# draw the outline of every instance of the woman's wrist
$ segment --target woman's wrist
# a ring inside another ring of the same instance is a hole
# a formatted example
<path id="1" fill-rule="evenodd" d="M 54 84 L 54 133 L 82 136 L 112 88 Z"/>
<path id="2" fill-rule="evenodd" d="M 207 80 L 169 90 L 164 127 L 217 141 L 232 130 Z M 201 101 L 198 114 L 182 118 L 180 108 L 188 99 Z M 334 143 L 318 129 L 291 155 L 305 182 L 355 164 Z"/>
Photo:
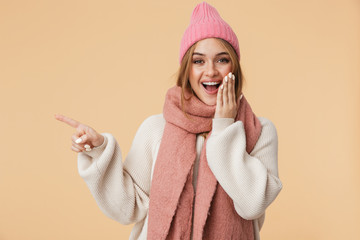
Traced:
<path id="1" fill-rule="evenodd" d="M 214 118 L 212 122 L 212 134 L 215 135 L 222 131 L 228 127 L 232 124 L 233 124 L 235 120 L 232 118 Z"/>

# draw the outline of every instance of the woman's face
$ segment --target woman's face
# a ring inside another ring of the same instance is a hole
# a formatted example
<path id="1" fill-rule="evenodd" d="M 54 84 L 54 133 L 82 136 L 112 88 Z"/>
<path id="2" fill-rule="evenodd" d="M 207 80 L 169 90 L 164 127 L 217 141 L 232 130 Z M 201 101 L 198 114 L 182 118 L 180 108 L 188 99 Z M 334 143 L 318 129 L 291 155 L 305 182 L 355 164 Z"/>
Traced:
<path id="1" fill-rule="evenodd" d="M 216 105 L 217 95 L 218 89 L 222 83 L 224 77 L 231 71 L 232 67 L 231 60 L 229 54 L 225 48 L 221 45 L 220 41 L 214 38 L 210 38 L 199 41 L 196 46 L 192 57 L 192 61 L 190 69 L 189 80 L 191 86 L 197 97 L 203 102 L 208 105 Z"/>

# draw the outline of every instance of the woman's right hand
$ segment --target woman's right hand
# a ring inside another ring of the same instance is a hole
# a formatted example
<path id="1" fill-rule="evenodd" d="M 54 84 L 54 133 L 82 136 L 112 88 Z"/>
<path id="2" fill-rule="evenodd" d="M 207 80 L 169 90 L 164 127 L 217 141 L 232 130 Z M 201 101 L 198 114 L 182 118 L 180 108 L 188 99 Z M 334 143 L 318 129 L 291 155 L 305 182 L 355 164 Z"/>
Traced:
<path id="1" fill-rule="evenodd" d="M 59 114 L 55 114 L 55 118 L 60 121 L 65 123 L 76 129 L 76 131 L 72 136 L 71 138 L 72 142 L 71 150 L 78 152 L 89 151 L 94 147 L 100 146 L 104 142 L 104 138 L 101 134 L 97 133 L 94 129 L 75 120 L 65 116 Z"/>

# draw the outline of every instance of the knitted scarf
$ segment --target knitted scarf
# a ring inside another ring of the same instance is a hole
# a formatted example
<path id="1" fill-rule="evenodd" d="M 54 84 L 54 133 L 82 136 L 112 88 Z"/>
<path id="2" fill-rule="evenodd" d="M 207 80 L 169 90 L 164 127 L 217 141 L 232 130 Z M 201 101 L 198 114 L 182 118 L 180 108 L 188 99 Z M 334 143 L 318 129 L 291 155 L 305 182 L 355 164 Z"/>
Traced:
<path id="1" fill-rule="evenodd" d="M 194 96 L 184 103 L 185 115 L 181 106 L 181 88 L 176 86 L 169 89 L 166 96 L 163 112 L 166 122 L 155 166 L 151 185 L 149 209 L 148 230 L 147 240 L 178 239 L 190 240 L 192 231 L 194 240 L 230 239 L 253 240 L 254 235 L 252 220 L 246 220 L 239 216 L 235 210 L 233 202 L 218 182 L 207 164 L 206 153 L 206 141 L 211 136 L 212 122 L 216 106 L 209 106 Z M 235 121 L 243 121 L 246 137 L 246 150 L 249 154 L 255 145 L 261 133 L 261 125 L 244 96 L 238 102 L 238 111 Z M 196 140 L 197 134 L 209 132 L 201 152 L 198 173 L 196 194 L 194 194 L 193 182 L 193 169 L 196 156 Z M 189 98 L 192 93 L 186 92 L 185 97 Z"/>

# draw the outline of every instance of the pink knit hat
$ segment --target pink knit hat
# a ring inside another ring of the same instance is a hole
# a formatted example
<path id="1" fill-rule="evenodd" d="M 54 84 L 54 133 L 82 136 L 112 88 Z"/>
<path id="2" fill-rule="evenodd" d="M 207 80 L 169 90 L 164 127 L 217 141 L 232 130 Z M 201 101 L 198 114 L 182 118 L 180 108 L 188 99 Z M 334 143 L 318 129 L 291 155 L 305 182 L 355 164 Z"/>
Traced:
<path id="1" fill-rule="evenodd" d="M 207 3 L 203 2 L 198 4 L 193 11 L 189 25 L 185 32 L 181 41 L 179 61 L 181 63 L 183 57 L 188 49 L 195 43 L 200 40 L 207 38 L 220 38 L 230 43 L 235 50 L 240 60 L 240 54 L 238 40 L 235 34 L 231 28 L 220 16 L 216 9 Z"/>

